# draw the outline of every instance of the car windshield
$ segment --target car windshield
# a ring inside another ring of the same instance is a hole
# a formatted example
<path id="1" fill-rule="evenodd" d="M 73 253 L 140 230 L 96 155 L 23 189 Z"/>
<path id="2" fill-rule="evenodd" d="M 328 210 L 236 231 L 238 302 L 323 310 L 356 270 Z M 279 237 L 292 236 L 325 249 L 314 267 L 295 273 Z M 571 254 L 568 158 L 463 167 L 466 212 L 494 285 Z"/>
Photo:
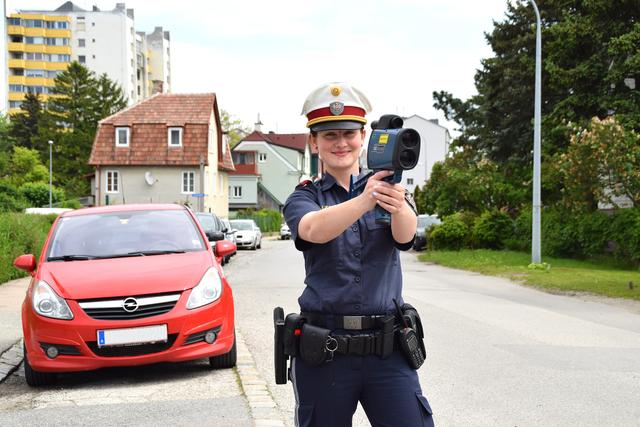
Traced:
<path id="1" fill-rule="evenodd" d="M 101 258 L 154 255 L 204 250 L 206 247 L 194 222 L 185 210 L 158 210 L 156 211 L 127 211 L 63 217 L 58 223 L 50 245 L 47 257 L 47 261 L 64 261 Z"/>
<path id="2" fill-rule="evenodd" d="M 205 230 L 209 232 L 212 231 L 222 231 L 220 225 L 215 219 L 212 215 L 206 214 L 196 214 L 198 219 Z"/>
<path id="3" fill-rule="evenodd" d="M 252 221 L 234 220 L 232 220 L 231 223 L 232 227 L 238 230 L 253 230 L 254 225 Z"/>

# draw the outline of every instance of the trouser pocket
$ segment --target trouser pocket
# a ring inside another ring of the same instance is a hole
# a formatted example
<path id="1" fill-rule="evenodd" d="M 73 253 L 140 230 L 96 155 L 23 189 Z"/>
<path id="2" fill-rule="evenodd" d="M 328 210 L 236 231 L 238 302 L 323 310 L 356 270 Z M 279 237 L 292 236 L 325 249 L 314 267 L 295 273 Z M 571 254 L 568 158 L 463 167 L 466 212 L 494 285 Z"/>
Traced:
<path id="1" fill-rule="evenodd" d="M 423 425 L 425 427 L 433 427 L 434 425 L 432 414 L 433 414 L 432 410 L 428 401 L 420 392 L 416 393 L 416 397 L 418 401 L 419 408 L 422 415 Z"/>

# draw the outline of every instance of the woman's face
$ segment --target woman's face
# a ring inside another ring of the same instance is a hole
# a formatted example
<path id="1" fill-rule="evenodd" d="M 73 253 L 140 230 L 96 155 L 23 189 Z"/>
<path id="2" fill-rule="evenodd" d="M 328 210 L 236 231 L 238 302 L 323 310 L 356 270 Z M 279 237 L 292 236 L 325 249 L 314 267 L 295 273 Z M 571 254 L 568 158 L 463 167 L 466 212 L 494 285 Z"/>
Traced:
<path id="1" fill-rule="evenodd" d="M 358 173 L 359 169 L 358 159 L 361 151 L 365 135 L 365 130 L 330 130 L 326 131 L 319 131 L 316 136 L 311 135 L 311 143 L 318 151 L 319 158 L 323 161 L 325 167 L 331 172 L 337 173 L 341 172 Z"/>

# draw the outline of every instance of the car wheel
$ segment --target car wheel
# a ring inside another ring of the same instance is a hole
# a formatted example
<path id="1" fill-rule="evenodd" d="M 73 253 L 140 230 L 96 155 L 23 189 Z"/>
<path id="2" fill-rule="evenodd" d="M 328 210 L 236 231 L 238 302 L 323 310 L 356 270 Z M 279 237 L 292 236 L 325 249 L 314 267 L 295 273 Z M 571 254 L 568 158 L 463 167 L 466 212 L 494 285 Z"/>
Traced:
<path id="1" fill-rule="evenodd" d="M 57 378 L 55 373 L 44 372 L 40 372 L 33 369 L 29 363 L 26 348 L 26 347 L 23 343 L 24 364 L 25 378 L 28 385 L 32 387 L 36 387 L 49 385 L 54 383 Z"/>
<path id="2" fill-rule="evenodd" d="M 258 242 L 257 247 L 259 249 L 261 249 L 261 238 Z"/>
<path id="3" fill-rule="evenodd" d="M 233 345 L 231 349 L 228 353 L 218 356 L 214 356 L 209 358 L 210 366 L 213 369 L 227 369 L 232 368 L 236 366 L 237 358 L 236 342 L 235 333 L 234 334 L 234 341 Z"/>
<path id="4" fill-rule="evenodd" d="M 252 250 L 256 250 L 257 248 L 257 239 L 256 242 L 255 240 L 250 248 Z"/>

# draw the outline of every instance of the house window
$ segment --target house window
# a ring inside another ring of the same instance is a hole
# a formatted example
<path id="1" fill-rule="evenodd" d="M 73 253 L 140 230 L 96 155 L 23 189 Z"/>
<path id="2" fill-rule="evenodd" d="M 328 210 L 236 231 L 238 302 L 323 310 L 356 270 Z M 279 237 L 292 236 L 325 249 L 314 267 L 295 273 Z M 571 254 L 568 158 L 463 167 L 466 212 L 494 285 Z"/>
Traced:
<path id="1" fill-rule="evenodd" d="M 85 39 L 78 39 L 78 47 L 85 47 L 86 43 Z"/>
<path id="2" fill-rule="evenodd" d="M 182 194 L 191 194 L 195 192 L 195 172 L 191 171 L 183 171 L 182 174 Z"/>
<path id="3" fill-rule="evenodd" d="M 107 181 L 107 193 L 118 193 L 119 191 L 119 181 L 120 183 L 119 175 L 119 171 L 108 170 L 106 171 Z"/>
<path id="4" fill-rule="evenodd" d="M 241 198 L 242 196 L 242 187 L 240 186 L 233 186 L 233 197 L 236 198 Z"/>
<path id="5" fill-rule="evenodd" d="M 413 185 L 413 180 L 414 182 L 413 178 L 407 178 L 407 185 Z"/>
<path id="6" fill-rule="evenodd" d="M 260 163 L 266 162 L 267 157 L 267 153 L 259 153 L 259 159 L 258 159 Z"/>
<path id="7" fill-rule="evenodd" d="M 182 146 L 182 128 L 180 127 L 172 127 L 168 128 L 168 143 L 169 147 L 178 147 Z"/>
<path id="8" fill-rule="evenodd" d="M 79 55 L 78 58 L 78 62 L 82 64 L 86 63 L 86 56 L 84 55 Z"/>
<path id="9" fill-rule="evenodd" d="M 129 145 L 129 128 L 127 127 L 116 127 L 115 131 L 116 147 L 128 147 Z"/>

